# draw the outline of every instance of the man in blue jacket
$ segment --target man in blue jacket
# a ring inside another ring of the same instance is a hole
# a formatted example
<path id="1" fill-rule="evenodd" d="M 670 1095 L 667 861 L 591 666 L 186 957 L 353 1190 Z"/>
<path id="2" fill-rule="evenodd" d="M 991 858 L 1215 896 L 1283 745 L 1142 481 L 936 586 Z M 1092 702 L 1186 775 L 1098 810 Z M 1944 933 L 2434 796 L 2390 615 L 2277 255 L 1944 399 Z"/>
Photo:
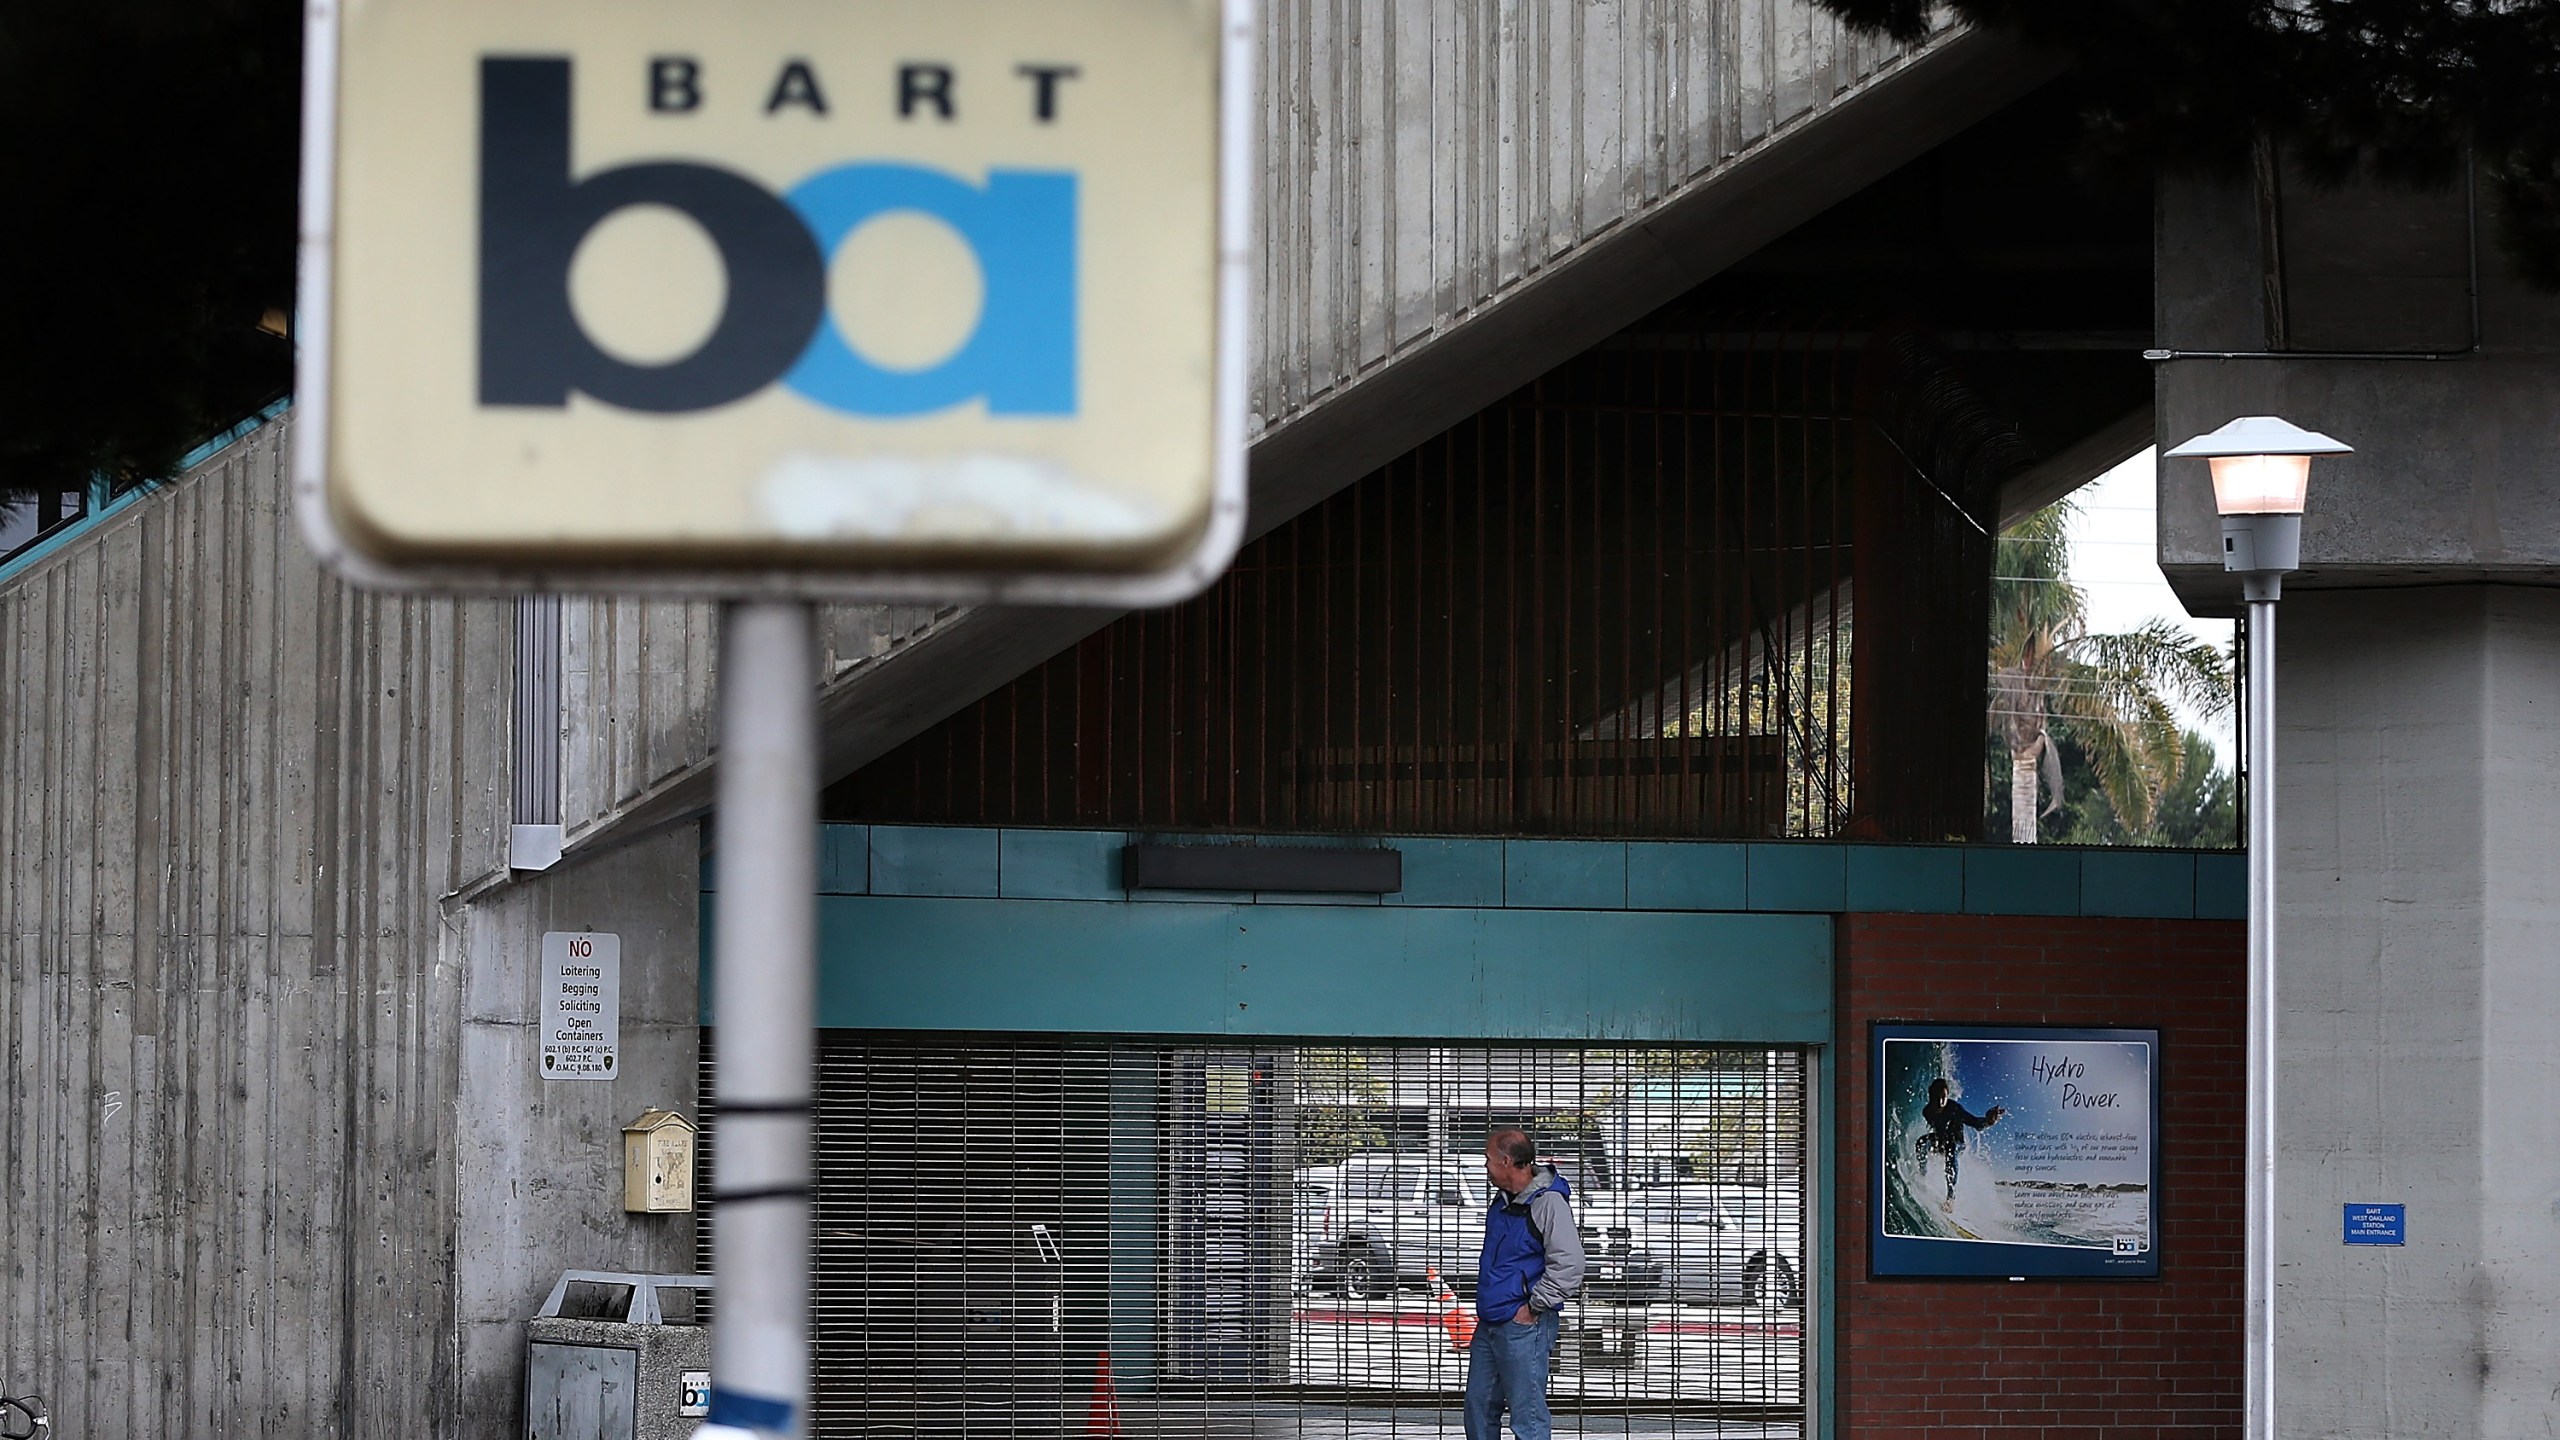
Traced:
<path id="1" fill-rule="evenodd" d="M 1486 1174 L 1495 1191 L 1489 1206 L 1474 1298 L 1480 1325 L 1470 1347 L 1465 1409 L 1466 1440 L 1499 1440 L 1502 1413 L 1507 1406 L 1516 1440 L 1549 1440 L 1552 1425 L 1546 1397 L 1549 1362 L 1559 1328 L 1558 1310 L 1580 1289 L 1585 1269 L 1584 1251 L 1569 1203 L 1570 1185 L 1550 1168 L 1535 1165 L 1535 1148 L 1524 1131 L 1503 1128 L 1490 1134 L 1485 1149 Z"/>

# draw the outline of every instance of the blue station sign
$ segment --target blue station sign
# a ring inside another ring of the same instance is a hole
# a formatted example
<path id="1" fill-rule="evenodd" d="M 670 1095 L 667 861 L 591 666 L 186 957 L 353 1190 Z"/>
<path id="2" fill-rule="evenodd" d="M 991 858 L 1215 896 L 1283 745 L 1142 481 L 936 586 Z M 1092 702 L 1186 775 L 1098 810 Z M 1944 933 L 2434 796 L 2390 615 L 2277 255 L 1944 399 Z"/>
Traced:
<path id="1" fill-rule="evenodd" d="M 2349 1203 L 2344 1206 L 2343 1239 L 2346 1245 L 2375 1245 L 2398 1246 L 2406 1244 L 2405 1204 Z"/>

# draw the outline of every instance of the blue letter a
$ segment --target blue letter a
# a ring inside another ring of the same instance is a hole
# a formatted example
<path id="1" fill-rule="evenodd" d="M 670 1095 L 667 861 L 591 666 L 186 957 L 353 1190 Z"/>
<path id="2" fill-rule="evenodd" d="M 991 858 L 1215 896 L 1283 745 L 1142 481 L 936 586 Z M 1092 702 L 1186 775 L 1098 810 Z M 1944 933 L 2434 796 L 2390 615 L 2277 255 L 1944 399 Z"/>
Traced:
<path id="1" fill-rule="evenodd" d="M 863 416 L 905 416 L 935 412 L 983 395 L 991 415 L 1070 415 L 1076 411 L 1076 177 L 1070 173 L 992 170 L 983 190 L 939 171 L 897 164 L 855 164 L 827 170 L 804 181 L 786 196 L 829 257 L 860 224 L 891 211 L 916 211 L 951 226 L 973 249 L 983 280 L 983 303 L 977 325 L 962 346 L 945 360 L 921 370 L 892 370 L 865 360 L 848 345 L 831 318 L 823 322 L 784 382 L 816 403 Z"/>

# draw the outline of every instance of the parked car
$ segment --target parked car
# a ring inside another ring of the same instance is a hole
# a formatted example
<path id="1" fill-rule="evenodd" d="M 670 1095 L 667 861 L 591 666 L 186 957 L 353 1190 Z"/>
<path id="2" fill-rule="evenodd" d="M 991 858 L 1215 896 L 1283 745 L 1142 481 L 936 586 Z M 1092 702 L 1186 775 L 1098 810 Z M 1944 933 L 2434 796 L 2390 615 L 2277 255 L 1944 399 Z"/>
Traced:
<path id="1" fill-rule="evenodd" d="M 1801 1304 L 1803 1298 L 1802 1197 L 1792 1190 L 1682 1184 L 1628 1192 L 1610 1198 L 1602 1224 L 1623 1225 L 1628 1235 L 1631 1274 L 1657 1297 L 1691 1304 L 1730 1303 L 1779 1308 Z"/>
<path id="2" fill-rule="evenodd" d="M 1585 1248 L 1586 1274 L 1582 1295 L 1585 1300 L 1605 1304 L 1642 1304 L 1662 1294 L 1665 1281 L 1658 1261 L 1635 1247 L 1630 1227 L 1607 1196 L 1584 1197 L 1579 1190 L 1575 1194 L 1577 1226 Z"/>
<path id="3" fill-rule="evenodd" d="M 1337 1290 L 1347 1298 L 1369 1298 L 1426 1285 L 1433 1269 L 1457 1294 L 1471 1296 L 1491 1192 L 1478 1160 L 1454 1155 L 1358 1154 L 1335 1166 L 1296 1172 L 1298 1195 L 1293 1250 L 1311 1259 L 1303 1274 L 1308 1287 Z M 1576 1191 L 1577 1217 L 1588 1261 L 1585 1294 L 1595 1301 L 1620 1301 L 1661 1292 L 1662 1281 L 1649 1262 L 1634 1256 L 1626 1225 L 1582 1215 Z"/>
<path id="4" fill-rule="evenodd" d="M 1326 1176 L 1310 1171 L 1297 1172 L 1300 1186 L 1331 1186 L 1331 1195 L 1319 1221 L 1310 1278 L 1315 1287 L 1336 1289 L 1349 1299 L 1382 1296 L 1404 1286 L 1422 1286 L 1433 1268 L 1457 1290 L 1471 1288 L 1488 1189 L 1479 1165 L 1452 1155 L 1363 1153 L 1350 1156 Z"/>
<path id="5" fill-rule="evenodd" d="M 1291 1207 L 1292 1239 L 1291 1247 L 1293 1284 L 1297 1290 L 1312 1289 L 1325 1257 L 1332 1253 L 1340 1235 L 1335 1222 L 1336 1192 L 1340 1183 L 1339 1167 L 1309 1167 L 1293 1173 Z"/>

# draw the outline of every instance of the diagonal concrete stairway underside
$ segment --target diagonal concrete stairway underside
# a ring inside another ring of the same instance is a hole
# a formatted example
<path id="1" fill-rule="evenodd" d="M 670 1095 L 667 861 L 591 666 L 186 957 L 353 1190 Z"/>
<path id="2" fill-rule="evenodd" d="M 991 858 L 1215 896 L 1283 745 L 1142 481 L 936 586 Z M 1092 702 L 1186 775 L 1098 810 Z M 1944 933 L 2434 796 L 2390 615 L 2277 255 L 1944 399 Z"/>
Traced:
<path id="1" fill-rule="evenodd" d="M 1250 534 L 1264 532 L 1682 293 L 2017 98 L 2053 73 L 2052 63 L 1980 33 L 1949 29 L 1912 48 L 1847 35 L 1803 0 L 1692 0 L 1679 4 L 1425 0 L 1388 5 L 1279 0 L 1263 18 L 1260 228 Z M 570 613 L 566 820 L 571 855 L 607 848 L 705 813 L 712 800 L 715 615 L 710 608 L 596 600 Z M 829 779 L 846 774 L 1116 618 L 1110 611 L 861 606 L 832 608 L 823 619 L 822 766 Z"/>

